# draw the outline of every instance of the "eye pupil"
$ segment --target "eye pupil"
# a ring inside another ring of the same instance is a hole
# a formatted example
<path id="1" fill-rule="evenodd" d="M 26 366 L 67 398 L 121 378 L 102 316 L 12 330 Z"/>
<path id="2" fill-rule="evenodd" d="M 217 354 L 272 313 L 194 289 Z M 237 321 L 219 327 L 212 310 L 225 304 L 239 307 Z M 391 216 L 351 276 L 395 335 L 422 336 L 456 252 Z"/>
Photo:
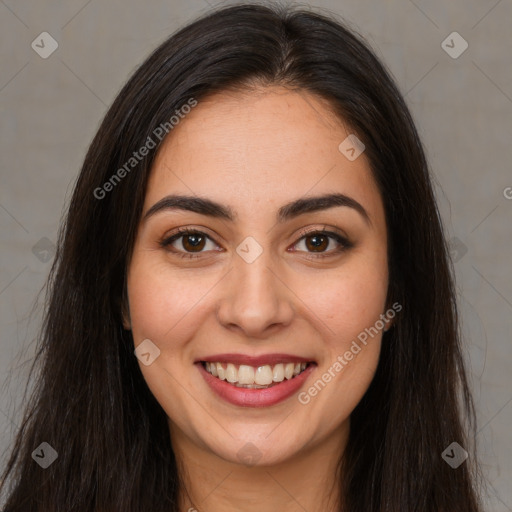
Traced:
<path id="1" fill-rule="evenodd" d="M 312 250 L 317 251 L 319 250 L 317 249 L 324 249 L 325 251 L 326 246 L 325 242 L 327 241 L 328 244 L 328 238 L 325 236 L 316 234 L 306 238 L 307 242 L 306 243 L 309 250 L 312 246 Z M 312 244 L 309 243 L 309 241 L 312 241 Z"/>
<path id="2" fill-rule="evenodd" d="M 196 248 L 202 249 L 204 245 L 204 237 L 201 236 L 196 234 L 188 234 L 190 235 L 183 236 L 183 240 L 182 244 L 184 248 L 184 249 L 188 250 L 193 249 L 198 249 Z"/>

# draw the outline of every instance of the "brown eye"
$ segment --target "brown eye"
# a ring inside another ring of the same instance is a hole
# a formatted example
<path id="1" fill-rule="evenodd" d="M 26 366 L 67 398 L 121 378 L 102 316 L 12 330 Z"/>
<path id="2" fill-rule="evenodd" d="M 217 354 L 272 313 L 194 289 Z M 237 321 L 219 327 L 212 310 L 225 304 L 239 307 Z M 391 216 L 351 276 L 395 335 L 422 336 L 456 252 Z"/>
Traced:
<path id="1" fill-rule="evenodd" d="M 310 250 L 314 252 L 322 252 L 328 247 L 329 243 L 329 237 L 319 234 L 316 234 L 305 237 L 306 243 L 306 247 Z"/>
<path id="2" fill-rule="evenodd" d="M 181 236 L 182 240 L 182 246 L 186 251 L 197 252 L 201 251 L 205 247 L 206 237 L 202 236 L 199 234 L 189 234 Z"/>
<path id="3" fill-rule="evenodd" d="M 199 257 L 204 252 L 209 252 L 204 250 L 208 243 L 212 245 L 211 250 L 218 250 L 218 247 L 210 237 L 203 232 L 189 229 L 181 229 L 175 234 L 167 238 L 160 242 L 161 247 L 168 248 L 170 252 L 175 253 L 179 256 L 192 258 L 195 257 Z"/>
<path id="4" fill-rule="evenodd" d="M 319 253 L 316 255 L 313 254 L 314 257 L 324 257 L 336 255 L 352 247 L 353 245 L 348 239 L 335 232 L 327 231 L 312 231 L 303 233 L 303 235 L 295 245 L 297 251 L 302 251 L 308 253 Z M 299 247 L 303 244 L 303 248 Z"/>

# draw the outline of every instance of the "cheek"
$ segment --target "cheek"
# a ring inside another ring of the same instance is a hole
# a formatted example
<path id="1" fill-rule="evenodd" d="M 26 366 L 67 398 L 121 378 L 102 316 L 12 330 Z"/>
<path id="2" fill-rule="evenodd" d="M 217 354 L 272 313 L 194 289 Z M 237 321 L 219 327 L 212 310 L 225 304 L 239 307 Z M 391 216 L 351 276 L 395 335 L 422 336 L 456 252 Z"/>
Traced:
<path id="1" fill-rule="evenodd" d="M 348 273 L 334 282 L 326 280 L 323 292 L 311 299 L 314 304 L 311 308 L 318 312 L 323 324 L 323 355 L 315 378 L 299 397 L 300 403 L 310 407 L 311 417 L 323 418 L 325 429 L 333 428 L 347 419 L 365 394 L 374 376 L 379 360 L 382 336 L 382 330 L 375 327 L 385 309 L 387 286 L 386 274 L 376 270 L 374 274 L 368 271 L 364 274 Z"/>
<path id="2" fill-rule="evenodd" d="M 190 343 L 205 313 L 203 298 L 205 292 L 213 286 L 208 279 L 198 287 L 198 279 L 194 281 L 182 273 L 178 276 L 167 263 L 150 252 L 141 250 L 134 252 L 127 279 L 132 335 L 136 346 L 146 339 L 150 340 L 161 350 L 158 358 L 149 366 L 139 363 L 142 374 L 152 393 L 167 413 L 171 415 L 173 410 L 179 410 L 184 418 L 188 410 L 186 399 L 190 396 L 182 391 L 190 386 L 190 357 L 189 349 Z"/>
<path id="3" fill-rule="evenodd" d="M 183 389 L 192 389 L 194 382 L 193 372 L 190 372 L 191 362 L 194 358 L 194 341 L 200 326 L 206 325 L 211 314 L 213 292 L 222 275 L 212 272 L 202 272 L 199 276 L 197 268 L 189 272 L 173 269 L 164 256 L 158 255 L 151 251 L 140 250 L 134 252 L 128 275 L 128 290 L 131 327 L 134 345 L 138 346 L 143 340 L 148 339 L 158 347 L 160 353 L 154 364 L 146 366 L 139 362 L 139 366 L 150 389 L 170 417 L 174 410 L 188 411 L 189 407 L 187 401 L 190 397 L 188 393 L 183 394 Z"/>
<path id="4" fill-rule="evenodd" d="M 378 262 L 366 263 L 361 264 L 347 265 L 339 268 L 336 272 L 323 275 L 319 274 L 317 278 L 302 281 L 303 296 L 307 297 L 305 302 L 323 322 L 327 337 L 332 345 L 343 345 L 348 341 L 357 337 L 364 329 L 374 325 L 385 310 L 388 285 L 387 270 L 385 263 Z"/>
<path id="5" fill-rule="evenodd" d="M 173 339 L 186 339 L 186 329 L 192 315 L 196 321 L 198 315 L 202 314 L 202 299 L 206 290 L 210 289 L 214 283 L 210 283 L 211 278 L 206 273 L 203 279 L 194 278 L 192 273 L 188 275 L 182 272 L 179 276 L 173 272 L 169 264 L 145 254 L 133 258 L 128 278 L 128 290 L 132 328 L 135 342 L 146 337 L 162 343 L 166 340 Z M 175 335 L 180 330 L 180 336 Z"/>
<path id="6" fill-rule="evenodd" d="M 315 280 L 315 287 L 310 289 L 308 304 L 322 322 L 324 356 L 319 369 L 318 385 L 306 391 L 310 397 L 304 395 L 304 401 L 315 398 L 318 407 L 325 407 L 330 410 L 333 403 L 339 404 L 332 411 L 332 421 L 341 421 L 347 417 L 363 396 L 372 380 L 379 361 L 382 335 L 382 326 L 381 315 L 385 313 L 388 282 L 386 260 L 379 258 L 371 259 L 354 259 L 338 269 L 335 275 L 325 276 Z M 323 394 L 324 387 L 330 389 Z"/>

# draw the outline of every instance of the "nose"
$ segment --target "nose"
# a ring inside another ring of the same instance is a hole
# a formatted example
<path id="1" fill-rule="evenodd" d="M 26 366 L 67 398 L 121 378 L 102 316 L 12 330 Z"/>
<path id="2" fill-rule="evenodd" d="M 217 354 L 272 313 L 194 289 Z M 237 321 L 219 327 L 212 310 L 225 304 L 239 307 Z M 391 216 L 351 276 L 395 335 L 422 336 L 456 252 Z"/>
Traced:
<path id="1" fill-rule="evenodd" d="M 234 331 L 239 330 L 246 338 L 264 338 L 275 331 L 290 324 L 293 318 L 295 309 L 293 303 L 294 294 L 284 281 L 264 251 L 262 255 L 250 264 L 235 255 L 233 267 L 226 277 L 217 308 L 217 319 L 226 328 Z"/>

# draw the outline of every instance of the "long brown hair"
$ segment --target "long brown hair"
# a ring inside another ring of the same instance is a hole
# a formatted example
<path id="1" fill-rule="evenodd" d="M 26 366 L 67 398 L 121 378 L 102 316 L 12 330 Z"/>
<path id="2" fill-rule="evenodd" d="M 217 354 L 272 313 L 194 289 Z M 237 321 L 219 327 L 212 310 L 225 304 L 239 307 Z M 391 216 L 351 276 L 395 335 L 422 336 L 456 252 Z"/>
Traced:
<path id="1" fill-rule="evenodd" d="M 36 374 L 35 387 L 1 482 L 8 512 L 177 511 L 181 477 L 171 446 L 166 415 L 149 390 L 135 358 L 132 334 L 122 328 L 121 310 L 126 272 L 142 210 L 147 181 L 159 144 L 125 173 L 117 173 L 140 147 L 192 97 L 199 102 L 209 94 L 236 87 L 245 90 L 253 84 L 278 84 L 310 92 L 327 100 L 332 109 L 364 142 L 374 177 L 382 195 L 389 234 L 389 301 L 404 306 L 393 328 L 384 334 L 380 361 L 372 384 L 352 414 L 350 440 L 340 463 L 343 510 L 353 512 L 479 512 L 474 466 L 474 414 L 461 352 L 452 271 L 425 155 L 411 116 L 391 76 L 362 38 L 337 18 L 288 7 L 242 4 L 216 10 L 187 26 L 160 45 L 136 71 L 114 101 L 91 144 L 76 183 L 66 219 L 60 230 L 56 257 L 48 279 L 47 306 L 32 375 Z M 455 470 L 442 459 L 442 452 L 454 441 L 471 453 L 469 458 Z M 45 441 L 59 453 L 56 461 L 44 470 L 30 456 Z M 115 173 L 123 179 L 111 181 Z"/>

